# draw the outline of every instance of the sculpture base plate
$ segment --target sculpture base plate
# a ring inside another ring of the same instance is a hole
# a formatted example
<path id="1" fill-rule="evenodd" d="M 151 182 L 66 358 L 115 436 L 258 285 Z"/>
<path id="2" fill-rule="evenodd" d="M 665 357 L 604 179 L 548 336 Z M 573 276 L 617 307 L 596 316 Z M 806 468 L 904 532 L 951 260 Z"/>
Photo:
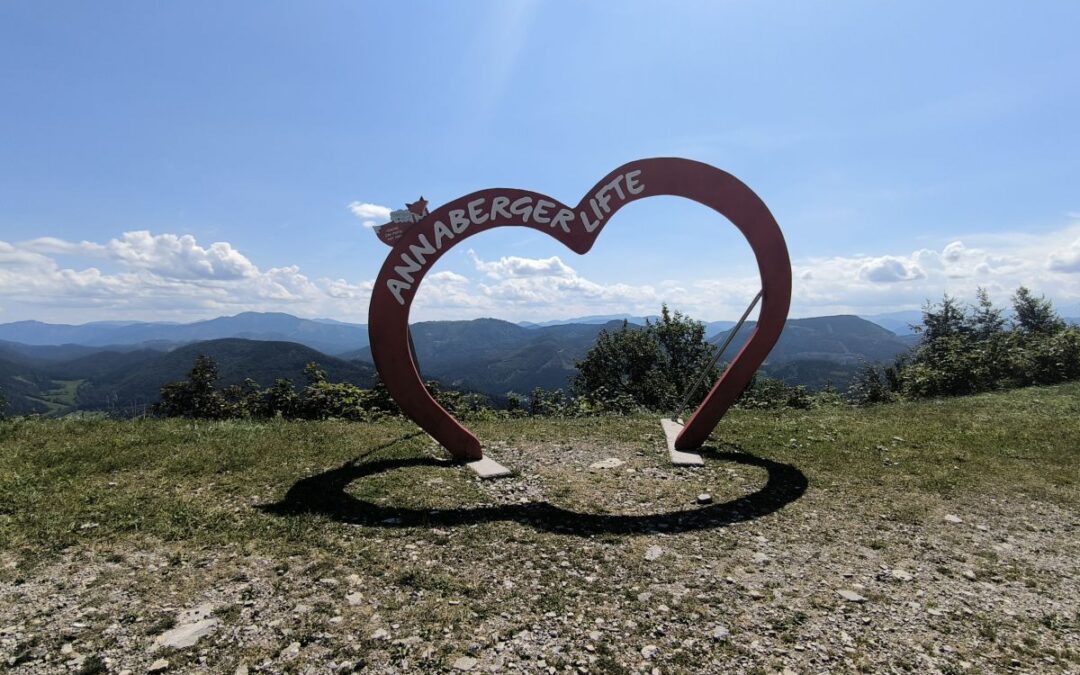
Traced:
<path id="1" fill-rule="evenodd" d="M 679 450 L 675 448 L 675 440 L 683 428 L 683 425 L 668 418 L 661 418 L 661 424 L 666 436 L 668 452 L 672 463 L 677 466 L 700 466 L 704 465 L 704 461 L 700 454 Z"/>
<path id="2" fill-rule="evenodd" d="M 468 462 L 465 465 L 482 479 L 493 479 L 512 475 L 512 471 L 503 466 L 490 457 L 486 455 L 480 459 Z"/>

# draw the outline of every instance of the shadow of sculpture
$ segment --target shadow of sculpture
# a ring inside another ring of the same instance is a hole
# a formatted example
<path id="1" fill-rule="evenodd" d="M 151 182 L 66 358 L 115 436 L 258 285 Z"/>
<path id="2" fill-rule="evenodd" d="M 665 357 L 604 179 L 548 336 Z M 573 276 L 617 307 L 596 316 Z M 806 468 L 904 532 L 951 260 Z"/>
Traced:
<path id="1" fill-rule="evenodd" d="M 427 457 L 384 459 L 364 462 L 362 457 L 350 461 L 338 468 L 299 480 L 288 491 L 280 502 L 258 506 L 261 511 L 281 516 L 317 514 L 345 523 L 377 527 L 448 527 L 498 521 L 513 521 L 542 530 L 585 536 L 601 534 L 628 534 L 661 531 L 673 533 L 720 528 L 735 523 L 753 520 L 774 512 L 800 498 L 809 485 L 804 474 L 793 466 L 739 451 L 722 451 L 707 446 L 700 451 L 707 461 L 720 461 L 762 468 L 768 472 L 767 484 L 751 494 L 725 502 L 660 514 L 641 515 L 594 514 L 571 511 L 545 501 L 516 504 L 440 510 L 419 509 L 380 505 L 354 497 L 345 490 L 354 481 L 393 470 L 422 466 L 452 467 L 451 463 Z M 364 454 L 368 455 L 394 444 L 389 443 Z"/>

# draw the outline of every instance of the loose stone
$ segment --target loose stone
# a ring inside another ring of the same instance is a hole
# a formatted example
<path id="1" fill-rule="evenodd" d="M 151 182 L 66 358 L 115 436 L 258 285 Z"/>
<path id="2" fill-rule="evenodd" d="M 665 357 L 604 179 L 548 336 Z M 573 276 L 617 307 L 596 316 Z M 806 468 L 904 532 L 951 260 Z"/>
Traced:
<path id="1" fill-rule="evenodd" d="M 843 589 L 838 591 L 838 594 L 844 599 L 850 602 L 860 603 L 865 602 L 866 598 L 853 590 Z"/>

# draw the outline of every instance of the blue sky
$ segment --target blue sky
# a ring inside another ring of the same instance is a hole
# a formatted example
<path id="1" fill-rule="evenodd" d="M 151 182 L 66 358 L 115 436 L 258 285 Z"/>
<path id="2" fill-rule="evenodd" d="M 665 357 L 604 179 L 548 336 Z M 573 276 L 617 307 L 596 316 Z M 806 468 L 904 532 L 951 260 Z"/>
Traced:
<path id="1" fill-rule="evenodd" d="M 1054 299 L 1065 314 L 1080 314 L 1080 42 L 1080 3 L 878 3 L 264 2 L 4 2 L 0 9 L 0 322 L 31 318 L 71 322 L 105 319 L 192 320 L 253 309 L 364 322 L 369 288 L 388 251 L 367 227 L 374 206 L 398 208 L 422 194 L 436 205 L 477 189 L 500 186 L 536 189 L 572 203 L 610 169 L 641 156 L 684 156 L 720 166 L 747 182 L 769 204 L 787 237 L 795 269 L 793 316 L 909 310 L 947 290 L 966 298 L 981 284 L 1002 301 L 1021 282 Z M 745 243 L 722 217 L 695 205 L 657 198 L 621 211 L 590 255 L 579 257 L 539 233 L 509 228 L 476 237 L 441 260 L 418 293 L 413 319 L 496 317 L 534 320 L 616 312 L 653 312 L 665 301 L 703 319 L 733 318 L 757 290 L 756 272 Z"/>

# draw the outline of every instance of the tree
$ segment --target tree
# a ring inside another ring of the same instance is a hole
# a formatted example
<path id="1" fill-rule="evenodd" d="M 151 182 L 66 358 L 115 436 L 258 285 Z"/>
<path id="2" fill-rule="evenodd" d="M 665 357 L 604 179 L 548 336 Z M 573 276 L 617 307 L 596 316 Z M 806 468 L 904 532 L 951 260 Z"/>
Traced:
<path id="1" fill-rule="evenodd" d="M 1020 286 L 1012 297 L 1013 308 L 1016 316 L 1015 323 L 1017 327 L 1029 333 L 1056 333 L 1065 327 L 1065 322 L 1059 317 L 1050 301 L 1043 296 L 1036 298 L 1027 287 Z"/>
<path id="2" fill-rule="evenodd" d="M 685 396 L 688 388 L 697 382 L 705 368 L 710 368 L 705 379 L 710 384 L 720 376 L 717 366 L 708 366 L 715 348 L 706 340 L 704 324 L 693 320 L 677 311 L 672 316 L 667 306 L 663 304 L 660 318 L 652 327 L 665 359 L 662 364 L 678 396 Z M 703 385 L 696 400 L 703 398 L 707 385 Z"/>
<path id="3" fill-rule="evenodd" d="M 231 418 L 243 418 L 257 416 L 260 412 L 262 391 L 256 381 L 246 377 L 243 383 L 230 385 L 221 392 L 225 401 L 228 412 L 227 416 Z"/>
<path id="4" fill-rule="evenodd" d="M 916 330 L 923 335 L 923 343 L 930 343 L 941 338 L 945 338 L 963 336 L 970 332 L 970 324 L 963 307 L 958 300 L 945 293 L 940 304 L 933 304 L 928 300 L 922 308 L 923 316 L 923 325 Z"/>
<path id="5" fill-rule="evenodd" d="M 275 417 L 279 416 L 287 419 L 296 418 L 300 405 L 300 399 L 290 379 L 285 378 L 278 378 L 271 387 L 264 390 L 260 397 L 260 415 L 266 417 Z"/>
<path id="6" fill-rule="evenodd" d="M 671 410 L 708 364 L 713 348 L 705 339 L 704 325 L 678 312 L 671 313 L 665 304 L 658 321 L 646 323 L 644 328 L 632 327 L 625 322 L 619 331 L 601 331 L 594 346 L 577 365 L 578 373 L 572 386 L 576 393 L 603 409 L 623 409 L 628 401 L 640 407 L 656 410 Z M 701 387 L 689 404 L 694 405 L 704 397 L 708 387 Z M 713 366 L 708 373 L 714 382 L 719 372 Z"/>
<path id="7" fill-rule="evenodd" d="M 990 299 L 988 291 L 982 287 L 978 287 L 976 291 L 976 304 L 971 315 L 971 325 L 975 336 L 982 340 L 1003 332 L 1005 324 L 1002 309 L 995 307 Z"/>
<path id="8" fill-rule="evenodd" d="M 963 395 L 996 389 L 1041 384 L 1049 384 L 1080 378 L 1080 330 L 1066 326 L 1045 297 L 1035 297 L 1027 287 L 1019 287 L 1012 297 L 1015 319 L 1008 329 L 1001 310 L 993 306 L 986 289 L 978 288 L 975 306 L 965 308 L 947 295 L 940 304 L 927 304 L 924 310 L 926 327 L 919 345 L 911 354 L 898 360 L 893 368 L 898 385 L 889 388 L 911 398 L 945 395 Z M 864 375 L 853 394 L 871 401 L 878 394 L 871 394 L 880 383 Z"/>
<path id="9" fill-rule="evenodd" d="M 187 380 L 167 384 L 160 389 L 160 401 L 154 407 L 155 412 L 170 416 L 177 416 L 210 419 L 220 419 L 228 416 L 228 407 L 222 394 L 215 389 L 215 384 L 219 378 L 217 366 L 212 358 L 204 355 L 197 355 Z"/>

